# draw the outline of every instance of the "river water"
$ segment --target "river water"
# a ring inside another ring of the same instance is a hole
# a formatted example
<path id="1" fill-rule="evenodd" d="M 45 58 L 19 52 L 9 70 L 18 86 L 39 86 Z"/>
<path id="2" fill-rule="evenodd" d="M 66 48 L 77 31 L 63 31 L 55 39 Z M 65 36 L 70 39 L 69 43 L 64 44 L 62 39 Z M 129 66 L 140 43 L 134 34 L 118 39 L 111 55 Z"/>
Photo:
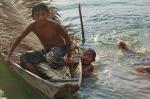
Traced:
<path id="1" fill-rule="evenodd" d="M 81 38 L 81 32 L 79 13 L 78 9 L 78 5 L 80 2 L 83 18 L 84 30 L 85 34 L 85 38 L 86 42 L 83 46 L 92 48 L 96 50 L 97 55 L 95 63 L 99 74 L 94 78 L 85 79 L 80 89 L 77 94 L 76 93 L 77 98 L 90 99 L 150 99 L 150 76 L 147 74 L 141 74 L 136 72 L 134 64 L 139 62 L 140 58 L 144 58 L 145 57 L 150 56 L 150 48 L 149 44 L 150 40 L 150 0 L 55 0 L 54 3 L 59 10 L 58 10 L 62 17 L 63 24 L 71 24 L 75 30 L 80 32 L 76 35 Z M 117 46 L 117 40 L 123 40 L 133 49 L 138 52 L 142 53 L 142 56 L 130 55 L 123 55 L 118 51 Z M 23 94 L 22 98 L 13 98 L 13 95 L 10 95 L 11 99 L 38 99 L 37 97 L 40 97 L 39 99 L 43 98 L 38 95 L 40 95 L 31 88 L 31 92 L 26 91 L 27 89 L 23 87 L 22 91 L 17 91 L 16 93 Z M 21 86 L 28 86 L 28 85 L 23 83 L 21 80 L 14 81 L 19 84 L 21 82 Z M 6 94 L 9 93 L 6 86 L 6 88 L 3 88 Z M 7 83 L 5 79 L 4 83 L 0 83 L 1 87 Z M 12 82 L 14 80 L 8 80 Z M 13 87 L 14 89 L 19 87 Z M 24 94 L 27 92 L 29 94 Z M 20 90 L 22 89 L 17 89 Z"/>
<path id="2" fill-rule="evenodd" d="M 62 18 L 64 24 L 72 24 L 75 30 L 81 31 L 79 13 L 78 9 L 78 5 L 80 2 L 82 12 L 86 43 L 83 45 L 87 47 L 91 47 L 95 49 L 97 53 L 97 57 L 96 64 L 98 64 L 99 70 L 98 68 L 99 73 L 96 79 L 91 79 L 85 80 L 79 92 L 79 96 L 81 96 L 87 99 L 150 99 L 150 76 L 145 74 L 140 74 L 135 71 L 135 67 L 133 64 L 137 63 L 141 59 L 137 56 L 131 55 L 122 56 L 122 54 L 118 52 L 117 45 L 117 40 L 124 40 L 130 47 L 138 52 L 142 53 L 142 58 L 147 57 L 145 56 L 150 56 L 150 48 L 149 44 L 150 40 L 150 0 L 56 0 L 55 4 L 56 4 L 59 9 L 59 13 L 61 13 L 63 17 Z M 81 32 L 79 32 L 78 36 L 81 37 Z"/>

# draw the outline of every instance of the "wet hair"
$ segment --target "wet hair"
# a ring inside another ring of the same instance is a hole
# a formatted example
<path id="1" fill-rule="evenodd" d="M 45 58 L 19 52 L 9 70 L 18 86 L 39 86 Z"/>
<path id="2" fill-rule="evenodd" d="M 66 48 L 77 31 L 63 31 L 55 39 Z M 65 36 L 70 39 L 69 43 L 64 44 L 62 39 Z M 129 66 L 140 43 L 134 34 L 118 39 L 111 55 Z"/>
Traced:
<path id="1" fill-rule="evenodd" d="M 84 51 L 89 51 L 93 56 L 94 60 L 96 56 L 96 53 L 94 49 L 90 48 L 89 48 L 86 50 Z"/>
<path id="2" fill-rule="evenodd" d="M 126 49 L 127 47 L 126 43 L 122 41 L 121 40 L 118 44 L 118 49 Z"/>
<path id="3" fill-rule="evenodd" d="M 43 3 L 39 3 L 39 4 L 34 5 L 32 9 L 32 18 L 34 16 L 35 12 L 39 12 L 40 10 L 45 11 L 48 13 L 49 13 L 49 9 L 47 5 Z"/>

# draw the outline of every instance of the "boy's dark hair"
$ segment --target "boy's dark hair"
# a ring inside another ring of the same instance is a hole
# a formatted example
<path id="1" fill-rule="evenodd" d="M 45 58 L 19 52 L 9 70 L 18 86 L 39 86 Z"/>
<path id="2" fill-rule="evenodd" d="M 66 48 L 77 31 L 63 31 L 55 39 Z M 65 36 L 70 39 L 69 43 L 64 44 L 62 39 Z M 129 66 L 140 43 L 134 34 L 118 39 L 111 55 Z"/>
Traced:
<path id="1" fill-rule="evenodd" d="M 126 43 L 122 41 L 121 40 L 118 44 L 118 48 L 121 49 L 126 49 L 127 47 Z"/>
<path id="2" fill-rule="evenodd" d="M 94 58 L 96 57 L 96 53 L 94 49 L 90 48 L 88 48 L 87 51 L 91 52 Z"/>
<path id="3" fill-rule="evenodd" d="M 47 11 L 45 12 L 49 13 L 49 9 L 47 5 L 43 3 L 39 3 L 39 4 L 34 5 L 32 9 L 32 18 L 34 16 L 35 12 L 39 12 L 40 10 Z"/>

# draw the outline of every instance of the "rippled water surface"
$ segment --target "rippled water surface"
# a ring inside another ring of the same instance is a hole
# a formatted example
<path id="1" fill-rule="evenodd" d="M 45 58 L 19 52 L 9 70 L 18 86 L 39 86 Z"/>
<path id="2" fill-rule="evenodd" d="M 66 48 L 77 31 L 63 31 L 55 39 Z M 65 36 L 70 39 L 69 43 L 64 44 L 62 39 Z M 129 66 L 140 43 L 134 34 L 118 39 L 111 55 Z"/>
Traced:
<path id="1" fill-rule="evenodd" d="M 97 53 L 97 59 L 96 64 L 98 64 L 99 70 L 98 68 L 99 74 L 96 79 L 92 78 L 90 79 L 86 79 L 79 92 L 79 96 L 89 99 L 150 99 L 150 76 L 145 74 L 140 74 L 135 71 L 135 67 L 133 64 L 137 63 L 143 58 L 150 55 L 150 48 L 149 44 L 150 40 L 150 0 L 57 0 L 55 3 L 59 9 L 59 11 L 63 16 L 63 22 L 66 24 L 71 23 L 76 30 L 81 31 L 80 24 L 78 6 L 79 2 L 81 5 L 86 41 L 85 46 L 94 48 Z M 123 56 L 118 51 L 116 43 L 119 39 L 124 40 L 129 46 L 142 54 L 142 56 L 131 55 L 127 55 Z M 81 32 L 77 35 L 81 38 Z"/>
<path id="2" fill-rule="evenodd" d="M 75 96 L 87 99 L 150 99 L 150 76 L 146 74 L 140 74 L 135 71 L 135 66 L 132 64 L 138 63 L 140 59 L 150 55 L 150 48 L 149 44 L 150 40 L 150 0 L 55 0 L 54 4 L 59 8 L 59 11 L 62 15 L 62 20 L 64 24 L 71 24 L 76 31 L 80 32 L 76 35 L 81 38 L 80 18 L 79 17 L 78 5 L 80 2 L 82 11 L 86 42 L 83 46 L 90 47 L 95 49 L 97 53 L 97 58 L 96 62 L 99 74 L 94 78 L 85 79 L 79 91 Z M 122 54 L 118 52 L 117 46 L 117 42 L 119 39 L 124 40 L 129 46 L 137 51 L 142 53 L 142 56 L 132 55 L 127 55 L 123 56 Z M 33 99 L 38 99 L 36 98 L 30 98 Z"/>

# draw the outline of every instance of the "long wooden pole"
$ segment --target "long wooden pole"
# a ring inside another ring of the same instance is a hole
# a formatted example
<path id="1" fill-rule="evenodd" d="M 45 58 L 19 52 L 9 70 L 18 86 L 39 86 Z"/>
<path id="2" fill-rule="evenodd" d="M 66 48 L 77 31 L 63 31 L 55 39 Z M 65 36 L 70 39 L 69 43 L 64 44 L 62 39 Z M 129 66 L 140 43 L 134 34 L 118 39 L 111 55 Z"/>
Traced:
<path id="1" fill-rule="evenodd" d="M 82 18 L 82 15 L 81 8 L 80 4 L 78 5 L 79 11 L 80 21 L 81 25 L 82 35 L 82 43 L 85 43 L 84 30 Z"/>

